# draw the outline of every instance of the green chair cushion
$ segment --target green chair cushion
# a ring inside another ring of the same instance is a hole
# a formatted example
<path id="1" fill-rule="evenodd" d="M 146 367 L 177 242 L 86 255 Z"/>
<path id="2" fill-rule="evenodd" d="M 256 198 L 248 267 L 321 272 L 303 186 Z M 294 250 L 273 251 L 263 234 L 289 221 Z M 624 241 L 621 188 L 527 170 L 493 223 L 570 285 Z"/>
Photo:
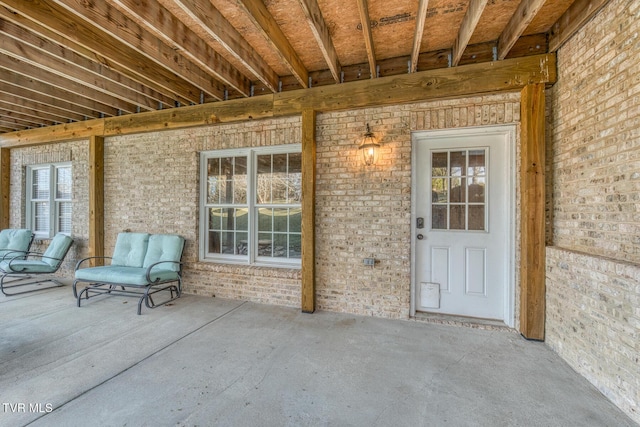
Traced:
<path id="1" fill-rule="evenodd" d="M 108 283 L 138 286 L 144 286 L 148 284 L 146 276 L 146 268 L 117 266 L 112 265 L 110 266 L 102 266 L 83 269 L 80 269 L 75 272 L 75 279 L 87 282 L 100 283 Z M 152 280 L 160 279 L 162 281 L 178 280 L 178 272 L 166 269 L 154 269 L 151 275 Z"/>
<path id="2" fill-rule="evenodd" d="M 51 273 L 55 272 L 56 268 L 51 266 L 50 264 L 44 261 L 36 260 L 21 260 L 17 259 L 11 262 L 7 260 L 0 262 L 0 270 L 10 274 L 13 273 Z"/>
<path id="3" fill-rule="evenodd" d="M 28 251 L 31 243 L 33 234 L 31 230 L 27 229 L 5 229 L 0 232 L 0 258 L 8 254 L 12 257 L 18 254 L 11 254 L 12 251 L 20 251 L 24 252 Z"/>
<path id="4" fill-rule="evenodd" d="M 174 261 L 177 263 L 162 263 L 153 269 L 159 268 L 163 270 L 180 271 L 180 267 L 179 263 L 182 255 L 184 244 L 184 239 L 182 236 L 170 234 L 154 234 L 149 237 L 148 247 L 142 266 L 146 268 L 159 261 Z"/>
<path id="5" fill-rule="evenodd" d="M 55 269 L 59 266 L 72 244 L 74 239 L 66 235 L 59 233 L 52 239 L 43 255 L 42 261 L 46 263 L 51 267 Z"/>
<path id="6" fill-rule="evenodd" d="M 112 258 L 111 264 L 112 266 L 135 267 L 142 267 L 145 256 L 147 251 L 147 247 L 150 235 L 147 233 L 132 233 L 124 232 L 118 234 Z"/>

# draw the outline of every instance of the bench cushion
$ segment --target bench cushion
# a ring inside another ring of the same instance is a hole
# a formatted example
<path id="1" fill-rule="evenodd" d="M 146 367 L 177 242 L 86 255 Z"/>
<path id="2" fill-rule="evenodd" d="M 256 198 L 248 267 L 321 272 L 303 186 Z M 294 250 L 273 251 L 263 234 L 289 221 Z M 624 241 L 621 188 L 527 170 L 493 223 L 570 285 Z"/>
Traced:
<path id="1" fill-rule="evenodd" d="M 11 262 L 7 260 L 0 262 L 0 270 L 1 270 L 7 273 L 44 273 L 56 271 L 50 264 L 44 261 L 38 260 L 22 260 L 16 259 Z"/>
<path id="2" fill-rule="evenodd" d="M 83 269 L 80 269 L 75 272 L 75 279 L 88 282 L 101 283 L 123 284 L 124 285 L 143 286 L 148 284 L 146 276 L 146 269 L 138 267 L 112 266 L 102 266 Z M 150 276 L 152 280 L 160 279 L 161 281 L 178 280 L 178 273 L 174 271 L 166 269 L 154 269 Z"/>
<path id="3" fill-rule="evenodd" d="M 150 234 L 146 233 L 130 233 L 124 232 L 118 234 L 112 258 L 111 265 L 113 266 L 136 267 L 142 267 L 145 257 Z"/>
<path id="4" fill-rule="evenodd" d="M 165 270 L 180 271 L 180 267 L 179 263 L 181 258 L 184 244 L 184 239 L 182 236 L 170 234 L 154 234 L 149 237 L 148 247 L 142 266 L 146 268 L 160 261 L 174 261 L 177 263 L 163 263 L 154 268 L 154 272 L 156 268 Z"/>

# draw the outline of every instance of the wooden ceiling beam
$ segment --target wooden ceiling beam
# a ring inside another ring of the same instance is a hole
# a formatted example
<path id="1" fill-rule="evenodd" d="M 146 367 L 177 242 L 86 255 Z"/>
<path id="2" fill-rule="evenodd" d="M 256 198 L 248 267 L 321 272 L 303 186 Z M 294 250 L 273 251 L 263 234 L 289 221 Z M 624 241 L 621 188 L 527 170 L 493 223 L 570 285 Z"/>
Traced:
<path id="1" fill-rule="evenodd" d="M 70 105 L 68 103 L 61 105 L 52 106 L 50 103 L 61 102 L 52 98 L 47 98 L 39 94 L 34 94 L 29 91 L 19 91 L 14 87 L 3 82 L 0 82 L 0 93 L 5 103 L 11 105 L 12 110 L 16 105 L 34 112 L 43 120 L 49 120 L 55 124 L 73 121 L 79 121 L 96 118 L 97 116 L 85 116 L 75 113 L 71 113 L 63 107 Z M 16 92 L 20 92 L 18 95 Z"/>
<path id="2" fill-rule="evenodd" d="M 453 66 L 457 66 L 474 32 L 487 3 L 489 0 L 471 0 L 466 13 L 464 17 L 457 37 L 453 45 L 451 65 Z"/>
<path id="3" fill-rule="evenodd" d="M 528 84 L 540 83 L 549 84 L 556 82 L 556 54 L 545 54 L 500 61 L 467 65 L 365 80 L 337 85 L 330 85 L 213 103 L 185 107 L 162 111 L 148 112 L 55 126 L 31 131 L 21 131 L 0 135 L 0 147 L 12 147 L 38 145 L 71 140 L 88 139 L 91 135 L 110 136 L 202 126 L 274 117 L 293 116 L 309 109 L 326 112 L 467 96 L 516 91 Z"/>
<path id="4" fill-rule="evenodd" d="M 301 7 L 304 13 L 310 28 L 315 38 L 332 75 L 336 83 L 340 83 L 342 67 L 339 61 L 337 53 L 334 46 L 329 29 L 325 22 L 320 9 L 316 0 L 298 0 Z"/>
<path id="5" fill-rule="evenodd" d="M 424 28 L 428 7 L 428 0 L 419 0 L 419 2 L 416 17 L 416 24 L 414 34 L 413 44 L 411 57 L 410 61 L 410 72 L 416 72 L 418 68 L 420 49 L 424 32 Z"/>
<path id="6" fill-rule="evenodd" d="M 24 61 L 34 62 L 35 66 L 47 64 L 49 71 L 91 87 L 98 91 L 110 94 L 123 101 L 140 107 L 144 110 L 150 111 L 156 109 L 158 101 L 131 87 L 119 83 L 123 80 L 128 83 L 128 79 L 67 49 L 63 46 L 41 37 L 13 23 L 4 21 L 0 17 L 0 33 L 8 36 L 2 40 L 2 47 L 10 50 L 12 55 Z"/>
<path id="7" fill-rule="evenodd" d="M 609 0 L 576 0 L 571 5 L 552 27 L 548 33 L 549 47 L 549 52 L 555 52 L 570 38 L 591 19 L 605 6 L 609 3 Z"/>
<path id="8" fill-rule="evenodd" d="M 190 83 L 178 77 L 176 73 L 162 66 L 159 67 L 140 54 L 133 48 L 126 45 L 90 24 L 78 19 L 71 19 L 68 12 L 62 11 L 49 0 L 39 0 L 37 7 L 30 6 L 30 2 L 22 0 L 0 0 L 0 5 L 7 7 L 11 11 L 22 16 L 21 23 L 29 21 L 40 27 L 44 27 L 54 32 L 61 37 L 69 39 L 94 53 L 99 61 L 109 67 L 113 64 L 119 64 L 124 73 L 133 79 L 137 80 L 134 76 L 152 81 L 159 87 L 165 88 L 176 100 L 178 96 L 196 104 L 200 99 L 201 89 Z M 224 93 L 224 88 L 221 86 L 216 89 L 220 94 Z M 172 54 L 167 58 L 177 59 Z"/>
<path id="9" fill-rule="evenodd" d="M 144 60 L 153 62 L 156 67 L 164 68 L 176 74 L 172 79 L 178 77 L 187 81 L 202 90 L 220 100 L 225 98 L 223 86 L 217 83 L 214 76 L 210 75 L 169 46 L 157 38 L 140 25 L 106 2 L 87 2 L 80 0 L 42 0 L 50 1 L 62 9 L 60 12 L 69 20 L 69 13 L 77 17 L 74 23 L 83 20 L 92 27 L 93 36 L 102 39 L 102 34 L 97 33 L 101 31 L 118 42 L 120 48 L 126 46 L 134 49 L 135 55 L 144 55 Z"/>
<path id="10" fill-rule="evenodd" d="M 243 67 L 251 73 L 273 93 L 278 90 L 279 77 L 276 73 L 266 62 L 220 12 L 212 6 L 209 0 L 158 0 L 163 6 L 183 20 L 186 25 L 191 27 L 195 33 L 204 35 L 203 39 L 210 38 L 223 48 Z"/>
<path id="11" fill-rule="evenodd" d="M 85 96 L 89 88 L 92 97 L 110 107 L 131 113 L 137 111 L 134 101 L 141 99 L 131 100 L 120 92 L 118 87 L 89 73 L 73 64 L 54 57 L 44 50 L 37 49 L 26 43 L 22 43 L 4 32 L 0 32 L 0 53 L 17 60 L 24 65 L 22 71 L 25 75 L 33 76 L 29 69 L 30 68 L 42 75 L 50 74 L 55 77 L 47 82 L 70 92 Z M 145 104 L 145 110 L 149 111 L 155 109 Z M 150 101 L 144 100 L 146 104 Z"/>
<path id="12" fill-rule="evenodd" d="M 11 97 L 4 97 L 0 102 L 0 109 L 7 111 L 11 111 L 24 117 L 29 117 L 37 121 L 41 121 L 49 122 L 53 124 L 64 122 L 65 118 L 62 116 L 52 114 L 52 112 L 34 108 L 35 106 L 27 100 Z"/>
<path id="13" fill-rule="evenodd" d="M 78 100 L 77 105 L 85 105 L 90 104 L 96 106 L 98 111 L 106 115 L 118 115 L 120 110 L 128 112 L 135 112 L 135 108 L 130 104 L 125 103 L 101 92 L 97 92 L 84 85 L 51 72 L 42 63 L 40 67 L 33 66 L 33 63 L 25 62 L 12 56 L 7 55 L 5 51 L 0 47 L 0 60 L 0 67 L 10 71 L 15 74 L 25 76 L 24 82 L 34 85 L 36 81 L 42 82 L 44 89 L 53 88 L 58 89 L 62 95 L 64 99 L 70 100 L 74 98 Z M 24 86 L 30 89 L 31 86 Z"/>
<path id="14" fill-rule="evenodd" d="M 149 35 L 141 35 L 145 37 L 154 37 L 163 42 L 212 77 L 245 96 L 249 96 L 251 91 L 251 82 L 236 69 L 222 56 L 214 50 L 181 21 L 178 19 L 156 0 L 107 0 L 106 2 L 113 6 L 138 25 L 147 30 Z M 97 13 L 113 10 L 107 6 L 95 9 Z M 155 44 L 155 40 L 150 40 L 151 44 Z"/>
<path id="15" fill-rule="evenodd" d="M 377 65 L 375 55 L 375 51 L 371 28 L 371 24 L 368 9 L 368 0 L 357 0 L 358 7 L 367 54 L 371 77 L 372 78 L 377 78 Z"/>
<path id="16" fill-rule="evenodd" d="M 44 120 L 40 118 L 22 114 L 18 112 L 18 110 L 12 106 L 5 105 L 0 105 L 0 117 L 5 118 L 11 118 L 23 123 L 27 126 L 52 125 L 58 123 L 57 121 L 52 121 Z"/>
<path id="17" fill-rule="evenodd" d="M 96 118 L 100 116 L 100 112 L 96 108 L 95 102 L 75 95 L 71 96 L 63 90 L 53 87 L 39 81 L 33 80 L 18 74 L 9 72 L 5 73 L 0 73 L 0 92 L 1 92 L 38 104 L 46 105 L 54 108 L 68 120 L 85 120 L 88 118 Z M 0 62 L 3 60 L 2 55 L 0 55 Z"/>
<path id="18" fill-rule="evenodd" d="M 82 61 L 83 66 L 104 77 L 114 82 L 165 105 L 173 105 L 176 101 L 186 105 L 190 103 L 188 99 L 175 93 L 140 74 L 136 74 L 119 63 L 101 55 L 80 44 L 41 25 L 18 13 L 12 13 L 7 9 L 0 6 L 0 25 L 3 20 L 19 27 L 25 31 L 53 46 L 52 52 L 57 52 L 58 56 L 69 56 L 63 54 L 66 52 L 73 56 L 73 61 Z"/>
<path id="19" fill-rule="evenodd" d="M 271 45 L 282 62 L 291 72 L 303 88 L 309 88 L 308 71 L 294 49 L 265 5 L 262 0 L 238 0 L 238 4 L 243 7 L 248 17 Z"/>
<path id="20" fill-rule="evenodd" d="M 498 52 L 497 56 L 499 60 L 505 59 L 511 49 L 518 39 L 523 33 L 547 0 L 522 0 L 515 12 L 500 36 L 498 40 Z"/>

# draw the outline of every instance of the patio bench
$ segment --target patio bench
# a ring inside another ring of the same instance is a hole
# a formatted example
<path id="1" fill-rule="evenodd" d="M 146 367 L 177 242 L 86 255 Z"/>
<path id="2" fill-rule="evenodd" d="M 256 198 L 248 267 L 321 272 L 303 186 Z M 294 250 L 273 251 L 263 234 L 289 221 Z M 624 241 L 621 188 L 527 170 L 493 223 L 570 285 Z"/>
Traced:
<path id="1" fill-rule="evenodd" d="M 148 308 L 153 308 L 163 305 L 180 297 L 182 289 L 182 266 L 181 259 L 184 246 L 184 238 L 178 235 L 170 234 L 156 234 L 123 232 L 118 234 L 112 257 L 88 257 L 81 260 L 76 264 L 73 286 L 73 293 L 77 300 L 77 306 L 81 307 L 81 300 L 100 295 L 123 296 L 138 298 L 138 305 L 137 314 L 140 315 L 143 301 Z M 111 259 L 110 265 L 81 268 L 88 260 L 99 259 Z M 152 296 L 165 290 L 169 295 L 169 299 L 159 303 L 155 303 Z M 77 288 L 78 283 L 87 283 L 86 287 L 78 293 Z"/>

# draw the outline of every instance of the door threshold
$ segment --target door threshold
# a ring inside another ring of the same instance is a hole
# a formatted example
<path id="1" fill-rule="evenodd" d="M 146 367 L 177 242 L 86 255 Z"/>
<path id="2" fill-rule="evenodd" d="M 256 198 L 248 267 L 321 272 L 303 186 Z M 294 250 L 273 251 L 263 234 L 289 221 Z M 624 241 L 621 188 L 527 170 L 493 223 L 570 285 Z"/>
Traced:
<path id="1" fill-rule="evenodd" d="M 486 330 L 492 330 L 507 331 L 517 333 L 516 330 L 506 325 L 503 321 L 491 319 L 486 319 L 437 313 L 421 312 L 416 312 L 413 318 L 413 320 L 420 322 L 435 324 L 447 325 L 463 327 Z"/>

